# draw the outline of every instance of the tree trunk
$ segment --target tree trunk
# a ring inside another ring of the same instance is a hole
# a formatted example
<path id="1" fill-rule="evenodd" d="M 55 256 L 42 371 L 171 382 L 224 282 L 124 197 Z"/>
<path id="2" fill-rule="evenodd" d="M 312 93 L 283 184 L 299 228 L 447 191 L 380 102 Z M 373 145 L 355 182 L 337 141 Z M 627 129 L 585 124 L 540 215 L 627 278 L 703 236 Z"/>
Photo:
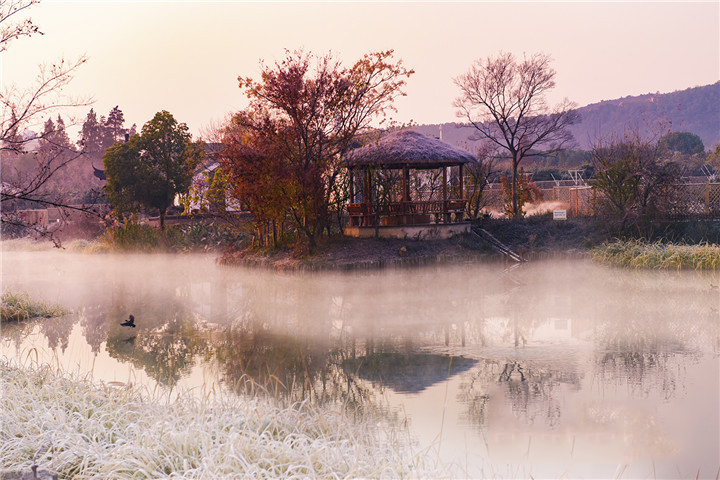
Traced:
<path id="1" fill-rule="evenodd" d="M 308 247 L 309 253 L 313 253 L 316 247 L 316 242 L 315 233 L 310 226 L 309 227 L 305 218 L 301 227 L 302 232 L 306 235 L 308 242 Z"/>
<path id="2" fill-rule="evenodd" d="M 513 160 L 512 183 L 511 187 L 512 195 L 512 203 L 513 219 L 516 220 L 519 218 L 518 212 L 517 191 L 517 180 L 518 165 L 517 154 L 513 152 Z"/>
<path id="3" fill-rule="evenodd" d="M 164 209 L 160 209 L 160 227 L 161 231 L 164 231 L 165 227 L 165 218 L 166 210 Z"/>

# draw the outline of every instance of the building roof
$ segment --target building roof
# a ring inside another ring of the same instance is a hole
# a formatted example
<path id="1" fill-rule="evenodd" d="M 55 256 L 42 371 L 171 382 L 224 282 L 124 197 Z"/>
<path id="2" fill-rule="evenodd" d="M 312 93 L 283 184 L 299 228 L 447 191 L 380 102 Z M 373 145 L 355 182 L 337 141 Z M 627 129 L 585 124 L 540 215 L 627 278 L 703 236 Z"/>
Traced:
<path id="1" fill-rule="evenodd" d="M 376 141 L 350 151 L 344 160 L 345 165 L 349 167 L 368 166 L 379 166 L 390 169 L 399 168 L 406 166 L 417 169 L 426 169 L 458 165 L 477 161 L 473 155 L 463 150 L 450 145 L 440 140 L 412 130 L 398 130 L 386 134 Z"/>

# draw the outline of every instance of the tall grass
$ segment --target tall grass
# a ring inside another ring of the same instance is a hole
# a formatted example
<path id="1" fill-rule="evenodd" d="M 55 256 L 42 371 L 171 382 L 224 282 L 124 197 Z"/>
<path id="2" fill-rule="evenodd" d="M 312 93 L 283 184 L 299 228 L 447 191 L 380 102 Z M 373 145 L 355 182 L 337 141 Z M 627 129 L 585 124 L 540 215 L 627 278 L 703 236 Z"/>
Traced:
<path id="1" fill-rule="evenodd" d="M 38 317 L 43 317 L 47 318 L 65 315 L 68 313 L 64 308 L 58 305 L 51 305 L 38 301 L 32 300 L 26 292 L 16 293 L 8 291 L 3 291 L 1 299 L 2 299 L 0 317 L 0 321 L 6 322 L 11 321 L 20 321 Z"/>
<path id="2" fill-rule="evenodd" d="M 720 246 L 711 244 L 685 245 L 657 242 L 652 243 L 640 240 L 634 240 L 624 241 L 618 240 L 611 243 L 606 243 L 591 250 L 592 258 L 596 261 L 632 268 L 663 269 L 677 269 L 716 270 L 720 268 Z"/>
<path id="3" fill-rule="evenodd" d="M 245 236 L 240 230 L 214 224 L 192 223 L 181 226 L 166 226 L 165 230 L 160 230 L 152 226 L 134 221 L 127 221 L 126 223 L 109 229 L 103 237 L 103 241 L 108 249 L 120 251 L 145 251 L 149 252 L 162 251 L 174 252 L 220 250 L 228 246 L 238 246 L 243 244 L 246 240 Z"/>
<path id="4" fill-rule="evenodd" d="M 306 404 L 281 409 L 268 400 L 235 397 L 200 401 L 188 391 L 174 400 L 131 386 L 116 387 L 93 383 L 91 379 L 58 373 L 47 365 L 32 369 L 0 360 L 0 374 L 6 399 L 10 399 L 0 411 L 0 465 L 7 471 L 28 471 L 33 463 L 64 478 L 287 478 L 382 478 L 447 476 L 436 462 L 411 454 L 411 445 L 401 439 L 399 427 L 381 426 L 377 419 L 351 420 L 347 414 Z"/>

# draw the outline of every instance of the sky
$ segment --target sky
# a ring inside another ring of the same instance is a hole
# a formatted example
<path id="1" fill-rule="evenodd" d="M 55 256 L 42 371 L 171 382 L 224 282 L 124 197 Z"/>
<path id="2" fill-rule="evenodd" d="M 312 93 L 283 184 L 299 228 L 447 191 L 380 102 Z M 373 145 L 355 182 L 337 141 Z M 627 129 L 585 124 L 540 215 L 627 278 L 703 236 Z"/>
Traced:
<path id="1" fill-rule="evenodd" d="M 236 77 L 259 78 L 261 60 L 270 65 L 282 59 L 287 48 L 323 54 L 331 52 L 349 66 L 368 52 L 394 49 L 396 58 L 417 72 L 407 81 L 406 96 L 395 101 L 394 120 L 421 124 L 459 121 L 452 104 L 460 92 L 452 80 L 467 71 L 475 61 L 507 51 L 519 56 L 541 52 L 552 55 L 557 85 L 547 98 L 551 104 L 567 98 L 581 106 L 605 100 L 656 92 L 665 93 L 720 81 L 720 1 L 698 2 L 330 2 L 158 1 L 86 1 L 44 0 L 27 11 L 44 34 L 14 41 L 0 59 L 3 87 L 28 85 L 35 79 L 40 64 L 67 58 L 89 57 L 66 90 L 68 94 L 92 97 L 97 115 L 106 115 L 117 104 L 125 115 L 126 126 L 136 123 L 139 128 L 157 112 L 166 109 L 198 135 L 247 103 Z M 75 111 L 75 118 L 82 122 L 90 106 Z"/>

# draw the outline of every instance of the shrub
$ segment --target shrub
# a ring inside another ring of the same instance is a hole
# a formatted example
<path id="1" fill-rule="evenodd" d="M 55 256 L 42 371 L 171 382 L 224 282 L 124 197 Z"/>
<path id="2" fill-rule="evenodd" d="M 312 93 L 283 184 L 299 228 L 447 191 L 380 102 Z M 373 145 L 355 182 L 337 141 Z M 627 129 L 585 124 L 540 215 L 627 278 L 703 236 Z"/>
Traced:
<path id="1" fill-rule="evenodd" d="M 592 152 L 592 164 L 595 170 L 595 175 L 591 183 L 594 191 L 594 209 L 597 213 L 618 217 L 621 232 L 628 223 L 637 223 L 637 218 L 655 218 L 664 216 L 671 211 L 676 199 L 677 185 L 681 183 L 681 171 L 676 163 L 663 160 L 656 145 L 630 134 L 621 142 L 612 141 L 596 145 Z"/>

